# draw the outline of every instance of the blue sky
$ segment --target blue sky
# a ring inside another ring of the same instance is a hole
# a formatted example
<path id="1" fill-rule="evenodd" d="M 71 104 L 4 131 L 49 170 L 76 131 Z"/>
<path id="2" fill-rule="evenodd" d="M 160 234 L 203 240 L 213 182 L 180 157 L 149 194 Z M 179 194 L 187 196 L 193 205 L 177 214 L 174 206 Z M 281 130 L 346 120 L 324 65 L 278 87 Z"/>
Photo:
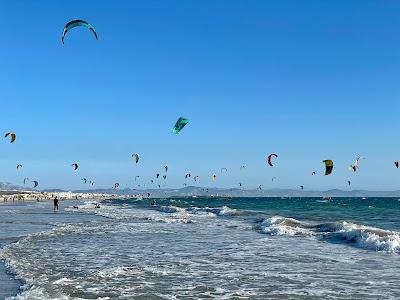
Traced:
<path id="1" fill-rule="evenodd" d="M 400 2 L 396 1 L 181 1 L 70 1 L 61 5 L 59 1 L 8 1 L 1 4 L 0 93 L 2 108 L 0 131 L 15 131 L 18 137 L 14 145 L 0 139 L 0 180 L 21 183 L 24 177 L 40 180 L 41 188 L 85 188 L 79 179 L 85 177 L 93 179 L 98 187 L 108 187 L 118 181 L 123 186 L 135 187 L 133 178 L 139 174 L 147 187 L 151 177 L 166 164 L 170 166 L 169 179 L 162 186 L 181 187 L 187 172 L 200 176 L 199 185 L 229 187 L 244 183 L 246 187 L 297 187 L 302 184 L 307 189 L 346 188 L 346 181 L 351 179 L 354 188 L 383 189 L 400 189 L 400 171 L 395 169 L 392 161 L 400 159 L 398 124 L 400 89 Z M 87 29 L 75 28 L 69 33 L 63 46 L 60 40 L 63 27 L 70 19 L 86 19 L 94 26 L 99 36 L 98 42 Z M 190 122 L 177 136 L 171 133 L 172 126 L 180 115 L 189 118 Z M 333 159 L 335 163 L 334 175 L 322 176 L 322 159 Z M 351 174 L 346 167 L 360 155 L 366 157 L 358 173 Z M 266 166 L 266 156 L 274 151 L 279 154 L 274 168 Z M 130 157 L 133 152 L 141 155 L 140 165 L 134 165 Z M 74 162 L 80 163 L 80 169 L 74 173 L 69 165 Z M 22 172 L 16 172 L 15 167 L 19 162 L 24 165 Z M 226 175 L 219 174 L 222 166 L 230 170 Z M 216 183 L 211 183 L 213 173 L 220 175 Z M 247 164 L 247 171 L 238 171 L 241 164 Z M 278 179 L 272 185 L 271 176 Z M 310 176 L 314 169 L 319 175 Z"/>

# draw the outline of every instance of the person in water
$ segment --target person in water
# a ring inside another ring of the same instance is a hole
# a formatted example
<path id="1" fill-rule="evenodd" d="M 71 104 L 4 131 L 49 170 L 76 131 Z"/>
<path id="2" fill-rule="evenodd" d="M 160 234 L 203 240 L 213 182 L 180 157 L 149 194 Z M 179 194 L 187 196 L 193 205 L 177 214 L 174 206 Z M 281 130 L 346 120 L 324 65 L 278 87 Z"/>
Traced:
<path id="1" fill-rule="evenodd" d="M 56 196 L 53 201 L 54 203 L 54 211 L 58 211 L 59 209 L 59 204 L 58 206 L 59 200 L 58 202 L 57 196 Z"/>

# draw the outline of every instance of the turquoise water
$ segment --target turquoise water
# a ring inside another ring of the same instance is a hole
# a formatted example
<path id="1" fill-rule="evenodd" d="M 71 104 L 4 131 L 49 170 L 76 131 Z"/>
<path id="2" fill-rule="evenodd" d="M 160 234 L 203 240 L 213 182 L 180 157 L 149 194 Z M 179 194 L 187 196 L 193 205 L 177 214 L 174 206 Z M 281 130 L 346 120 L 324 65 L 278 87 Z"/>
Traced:
<path id="1" fill-rule="evenodd" d="M 30 222 L 46 227 L 28 235 L 22 234 L 17 242 L 3 248 L 0 254 L 12 274 L 25 283 L 16 299 L 279 299 L 400 299 L 400 263 L 400 227 L 399 217 L 400 203 L 398 199 L 386 198 L 365 199 L 345 198 L 326 201 L 320 198 L 178 198 L 166 199 L 126 200 L 108 200 L 100 203 L 100 208 L 96 209 L 95 202 L 78 203 L 78 209 L 73 209 L 74 202 L 62 203 L 62 212 L 53 215 L 50 203 L 31 204 L 28 208 L 8 207 L 8 217 L 17 222 L 10 230 L 20 231 Z"/>
<path id="2" fill-rule="evenodd" d="M 259 214 L 276 215 L 281 215 L 302 220 L 312 220 L 317 222 L 346 220 L 370 226 L 375 226 L 391 230 L 400 230 L 400 199 L 396 198 L 337 198 L 328 201 L 320 198 L 213 198 L 177 198 L 175 199 L 157 199 L 155 203 L 159 206 L 173 206 L 185 208 L 195 207 L 202 208 L 219 208 L 226 206 L 233 209 L 237 209 L 242 216 L 246 215 L 250 216 Z M 129 200 L 122 202 L 118 200 L 110 203 L 129 203 L 134 206 L 139 207 L 149 207 L 153 200 L 133 203 Z"/>

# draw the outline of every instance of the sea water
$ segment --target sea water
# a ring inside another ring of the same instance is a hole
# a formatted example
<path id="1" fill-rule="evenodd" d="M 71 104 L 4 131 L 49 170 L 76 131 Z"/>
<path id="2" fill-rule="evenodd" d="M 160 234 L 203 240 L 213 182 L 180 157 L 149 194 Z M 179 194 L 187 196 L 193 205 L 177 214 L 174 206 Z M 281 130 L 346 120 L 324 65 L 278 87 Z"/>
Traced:
<path id="1" fill-rule="evenodd" d="M 395 198 L 339 198 L 328 201 L 320 198 L 211 198 L 174 198 L 151 200 L 107 200 L 100 202 L 100 208 L 96 208 L 96 202 L 62 202 L 60 212 L 54 214 L 50 203 L 32 203 L 27 205 L 1 206 L 0 211 L 3 221 L 0 225 L 14 240 L 0 250 L 0 256 L 11 274 L 24 285 L 13 298 L 18 299 L 400 299 L 400 200 Z"/>

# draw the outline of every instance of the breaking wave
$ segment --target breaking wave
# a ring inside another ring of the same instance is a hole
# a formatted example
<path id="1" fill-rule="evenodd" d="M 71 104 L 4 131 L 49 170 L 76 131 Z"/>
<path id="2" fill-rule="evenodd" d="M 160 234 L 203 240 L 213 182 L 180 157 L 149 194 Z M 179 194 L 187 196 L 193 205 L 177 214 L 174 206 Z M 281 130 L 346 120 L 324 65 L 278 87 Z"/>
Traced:
<path id="1" fill-rule="evenodd" d="M 274 216 L 257 222 L 254 229 L 262 233 L 273 235 L 304 236 L 314 237 L 326 241 L 338 243 L 347 243 L 360 248 L 378 251 L 384 251 L 392 253 L 400 253 L 400 233 L 373 227 L 351 223 L 346 221 L 329 223 L 315 224 L 311 224 L 291 218 L 287 218 L 280 216 Z"/>

